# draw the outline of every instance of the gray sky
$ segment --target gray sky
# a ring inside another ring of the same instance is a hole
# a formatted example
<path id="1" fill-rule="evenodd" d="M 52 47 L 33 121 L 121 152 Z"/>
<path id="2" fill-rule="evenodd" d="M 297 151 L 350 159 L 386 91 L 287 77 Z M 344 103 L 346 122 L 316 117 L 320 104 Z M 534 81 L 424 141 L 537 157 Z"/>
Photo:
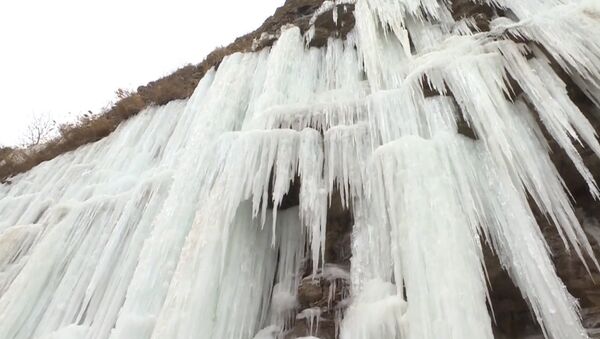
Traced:
<path id="1" fill-rule="evenodd" d="M 215 47 L 227 45 L 237 37 L 255 29 L 282 4 L 285 0 L 214 0 L 108 0 L 98 1 L 76 0 L 16 0 L 0 2 L 0 145 L 17 144 L 32 115 L 48 115 L 61 122 L 72 116 L 90 111 L 97 112 L 114 99 L 114 91 L 119 88 L 133 89 L 167 74 L 188 63 L 198 63 Z"/>

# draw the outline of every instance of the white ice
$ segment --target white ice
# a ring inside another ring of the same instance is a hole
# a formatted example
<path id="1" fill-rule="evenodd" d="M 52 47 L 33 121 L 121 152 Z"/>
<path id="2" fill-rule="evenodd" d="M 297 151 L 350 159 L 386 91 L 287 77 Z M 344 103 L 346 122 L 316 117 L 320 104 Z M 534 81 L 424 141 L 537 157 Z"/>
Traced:
<path id="1" fill-rule="evenodd" d="M 600 104 L 600 9 L 596 1 L 485 0 L 511 17 L 494 19 L 491 32 L 479 32 L 473 19 L 453 20 L 449 1 L 423 0 L 356 0 L 356 26 L 344 41 L 331 38 L 323 48 L 309 48 L 298 27 L 284 26 L 275 45 L 258 52 L 233 54 L 204 76 L 191 98 L 147 109 L 121 125 L 111 136 L 46 162 L 0 186 L 0 338 L 15 339 L 280 339 L 291 333 L 297 320 L 308 321 L 310 335 L 317 335 L 323 308 L 300 309 L 297 292 L 302 279 L 326 279 L 330 285 L 328 306 L 334 308 L 333 293 L 342 288 L 342 301 L 336 304 L 333 319 L 341 339 L 437 339 L 492 338 L 492 318 L 487 309 L 488 293 L 482 249 L 488 243 L 530 306 L 547 339 L 587 338 L 575 301 L 558 278 L 530 202 L 556 227 L 567 249 L 585 261 L 590 271 L 598 269 L 589 241 L 573 210 L 573 202 L 552 160 L 544 131 L 564 150 L 597 198 L 598 188 L 579 151 L 585 147 L 600 155 L 596 132 L 583 111 L 568 97 L 565 74 L 596 104 Z M 325 263 L 328 207 L 337 191 L 353 217 L 351 268 Z M 314 17 L 350 3 L 354 1 L 326 1 Z M 286 206 L 286 194 L 299 182 L 298 206 Z M 312 266 L 303 271 L 309 258 Z"/>

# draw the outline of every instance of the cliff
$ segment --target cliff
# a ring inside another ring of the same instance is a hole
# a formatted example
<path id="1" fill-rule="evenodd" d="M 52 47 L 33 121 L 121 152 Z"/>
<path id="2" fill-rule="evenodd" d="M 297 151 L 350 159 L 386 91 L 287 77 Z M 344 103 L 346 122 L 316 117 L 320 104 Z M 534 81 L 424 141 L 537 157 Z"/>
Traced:
<path id="1" fill-rule="evenodd" d="M 594 2 L 496 1 L 329 1 L 289 0 L 257 30 L 210 54 L 202 64 L 185 68 L 168 77 L 139 88 L 104 115 L 64 130 L 63 136 L 12 169 L 1 164 L 3 179 L 31 168 L 0 187 L 0 338 L 76 338 L 147 339 L 177 338 L 270 339 L 317 337 L 321 339 L 433 338 L 584 338 L 597 336 L 600 322 L 599 256 L 600 252 L 600 217 L 596 179 L 600 178 L 600 144 L 597 139 L 600 90 L 600 8 Z"/>

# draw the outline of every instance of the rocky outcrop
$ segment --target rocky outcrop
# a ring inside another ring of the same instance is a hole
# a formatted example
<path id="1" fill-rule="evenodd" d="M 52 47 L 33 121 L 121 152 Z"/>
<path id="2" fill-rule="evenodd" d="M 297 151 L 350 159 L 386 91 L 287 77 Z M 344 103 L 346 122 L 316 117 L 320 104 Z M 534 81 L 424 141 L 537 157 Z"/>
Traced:
<path id="1" fill-rule="evenodd" d="M 477 27 L 482 31 L 489 31 L 490 26 L 489 25 L 492 18 L 495 12 L 495 10 L 482 2 L 481 3 L 470 0 L 454 0 L 452 3 L 452 14 L 455 20 L 459 20 L 471 18 L 473 19 Z"/>

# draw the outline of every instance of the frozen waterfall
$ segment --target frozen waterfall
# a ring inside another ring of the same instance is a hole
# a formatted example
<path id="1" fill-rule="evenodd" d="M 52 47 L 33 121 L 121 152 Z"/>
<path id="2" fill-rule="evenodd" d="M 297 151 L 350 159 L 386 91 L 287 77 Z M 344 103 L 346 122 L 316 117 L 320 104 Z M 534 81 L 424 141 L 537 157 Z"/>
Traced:
<path id="1" fill-rule="evenodd" d="M 336 333 L 342 339 L 493 339 L 483 246 L 488 243 L 529 305 L 547 339 L 587 338 L 576 302 L 559 279 L 532 209 L 538 209 L 553 223 L 566 246 L 593 271 L 600 269 L 572 206 L 571 198 L 550 157 L 546 133 L 566 152 L 595 197 L 600 197 L 598 186 L 577 149 L 582 144 L 600 156 L 600 144 L 591 123 L 569 97 L 557 67 L 569 75 L 593 103 L 600 105 L 600 4 L 593 0 L 478 0 L 498 10 L 489 30 L 481 33 L 471 20 L 453 20 L 450 0 L 359 0 L 355 1 L 326 1 L 317 16 L 334 6 L 355 5 L 356 26 L 345 40 L 331 38 L 323 49 L 306 47 L 312 31 L 303 35 L 297 27 L 285 26 L 274 46 L 257 52 L 232 54 L 203 78 L 191 98 L 148 109 L 121 125 L 111 136 L 44 163 L 0 186 L 0 339 L 292 339 L 291 326 L 302 317 L 312 324 L 308 335 L 315 337 L 321 316 L 319 308 L 299 312 L 297 294 L 302 279 L 328 279 L 334 287 L 349 279 L 349 291 L 336 318 Z M 325 264 L 328 210 L 335 191 L 353 217 L 351 272 Z M 299 183 L 297 205 L 279 208 L 293 186 Z M 467 125 L 475 137 L 459 134 L 459 124 Z M 299 274 L 305 265 L 311 275 Z"/>

